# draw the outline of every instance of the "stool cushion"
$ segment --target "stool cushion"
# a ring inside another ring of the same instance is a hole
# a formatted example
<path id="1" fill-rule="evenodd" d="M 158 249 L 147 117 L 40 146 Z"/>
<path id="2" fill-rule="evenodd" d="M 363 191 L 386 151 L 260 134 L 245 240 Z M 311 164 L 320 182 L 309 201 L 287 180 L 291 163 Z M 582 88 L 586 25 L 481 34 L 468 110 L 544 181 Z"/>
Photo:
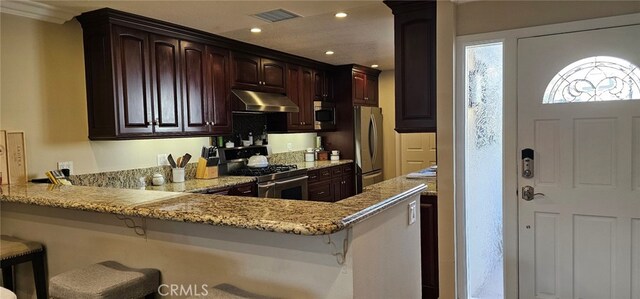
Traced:
<path id="1" fill-rule="evenodd" d="M 140 298 L 157 291 L 160 279 L 160 272 L 156 269 L 136 269 L 130 268 L 113 261 L 106 261 L 80 269 L 76 269 L 57 275 L 50 280 L 50 287 L 49 291 L 52 298 L 60 298 L 71 299 L 80 298 L 85 299 L 104 298 L 115 299 Z"/>
<path id="2" fill-rule="evenodd" d="M 219 284 L 212 288 L 210 288 L 206 291 L 208 292 L 206 296 L 197 296 L 186 298 L 189 299 L 277 299 L 279 298 L 269 297 L 249 292 L 232 285 L 228 284 Z"/>
<path id="3" fill-rule="evenodd" d="M 43 250 L 42 244 L 37 242 L 24 240 L 18 238 L 5 235 L 0 235 L 0 259 L 3 260 L 25 255 Z"/>
<path id="4" fill-rule="evenodd" d="M 11 291 L 2 287 L 0 287 L 0 298 L 3 299 L 17 299 L 17 296 Z"/>

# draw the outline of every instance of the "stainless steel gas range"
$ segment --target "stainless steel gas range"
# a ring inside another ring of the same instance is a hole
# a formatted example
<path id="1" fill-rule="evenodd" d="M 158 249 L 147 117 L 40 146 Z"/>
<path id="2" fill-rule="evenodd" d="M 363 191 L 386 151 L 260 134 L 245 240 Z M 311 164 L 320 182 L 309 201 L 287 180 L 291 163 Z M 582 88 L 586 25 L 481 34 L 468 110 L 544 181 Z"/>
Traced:
<path id="1" fill-rule="evenodd" d="M 257 154 L 266 155 L 268 150 L 263 146 L 252 146 L 250 147 L 228 148 L 220 149 L 220 154 L 221 170 L 223 174 L 243 176 L 253 176 L 257 178 L 258 192 L 258 196 L 265 198 L 299 199 L 304 200 L 308 199 L 308 189 L 307 184 L 308 180 L 307 171 L 304 169 L 299 169 L 294 165 L 270 165 L 266 167 L 255 168 L 246 166 L 247 161 L 249 157 Z"/>

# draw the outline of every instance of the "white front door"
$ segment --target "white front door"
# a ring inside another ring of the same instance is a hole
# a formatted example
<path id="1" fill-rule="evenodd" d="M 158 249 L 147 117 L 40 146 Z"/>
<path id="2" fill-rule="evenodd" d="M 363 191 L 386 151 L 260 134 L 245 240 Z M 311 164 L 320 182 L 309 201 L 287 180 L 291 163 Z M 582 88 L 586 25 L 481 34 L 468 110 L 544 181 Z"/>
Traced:
<path id="1" fill-rule="evenodd" d="M 517 88 L 518 114 L 518 149 L 533 149 L 534 157 L 533 178 L 522 178 L 522 165 L 519 161 L 519 298 L 579 298 L 583 299 L 640 298 L 640 89 L 640 70 L 633 66 L 640 66 L 640 24 L 627 26 L 519 39 Z M 522 189 L 526 186 L 532 186 L 538 194 L 532 201 L 523 200 Z"/>

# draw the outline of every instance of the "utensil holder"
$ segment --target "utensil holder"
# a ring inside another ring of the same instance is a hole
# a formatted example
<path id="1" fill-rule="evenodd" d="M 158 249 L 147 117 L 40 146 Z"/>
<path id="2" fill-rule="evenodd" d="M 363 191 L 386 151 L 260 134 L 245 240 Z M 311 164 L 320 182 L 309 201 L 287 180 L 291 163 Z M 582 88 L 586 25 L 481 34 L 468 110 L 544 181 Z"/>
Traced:
<path id="1" fill-rule="evenodd" d="M 172 181 L 175 183 L 185 182 L 185 169 L 183 168 L 172 168 Z"/>

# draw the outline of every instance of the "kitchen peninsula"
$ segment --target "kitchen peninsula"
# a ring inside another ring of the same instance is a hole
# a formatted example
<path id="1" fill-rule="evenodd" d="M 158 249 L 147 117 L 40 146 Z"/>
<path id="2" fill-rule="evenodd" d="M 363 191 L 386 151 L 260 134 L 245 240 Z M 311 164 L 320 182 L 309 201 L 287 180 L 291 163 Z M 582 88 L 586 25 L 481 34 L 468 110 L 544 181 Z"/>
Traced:
<path id="1" fill-rule="evenodd" d="M 42 241 L 48 249 L 49 276 L 88 264 L 108 260 L 116 260 L 134 267 L 154 267 L 160 269 L 163 283 L 193 285 L 228 283 L 264 295 L 288 298 L 355 298 L 392 297 L 414 298 L 420 295 L 420 270 L 413 266 L 420 258 L 419 225 L 408 223 L 410 202 L 417 201 L 426 188 L 424 180 L 411 180 L 399 177 L 369 187 L 362 193 L 334 203 L 212 195 L 80 186 L 55 186 L 44 184 L 13 185 L 2 187 L 2 220 L 3 233 Z"/>

